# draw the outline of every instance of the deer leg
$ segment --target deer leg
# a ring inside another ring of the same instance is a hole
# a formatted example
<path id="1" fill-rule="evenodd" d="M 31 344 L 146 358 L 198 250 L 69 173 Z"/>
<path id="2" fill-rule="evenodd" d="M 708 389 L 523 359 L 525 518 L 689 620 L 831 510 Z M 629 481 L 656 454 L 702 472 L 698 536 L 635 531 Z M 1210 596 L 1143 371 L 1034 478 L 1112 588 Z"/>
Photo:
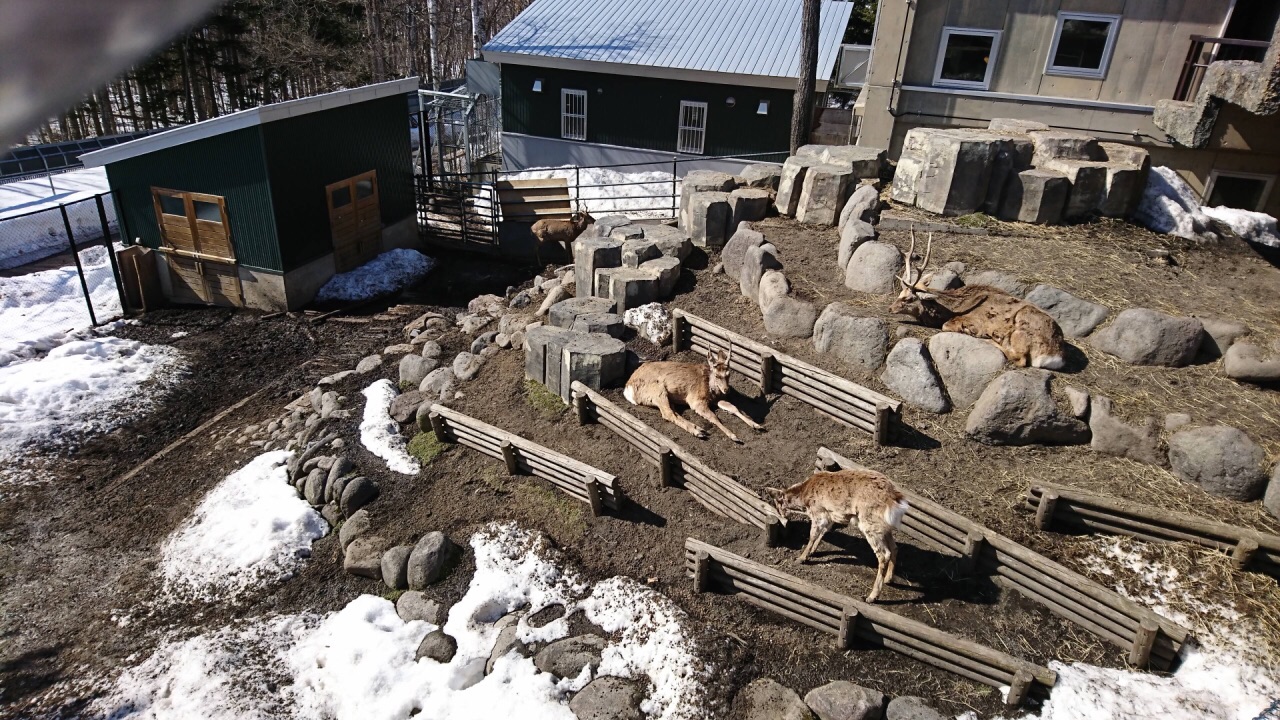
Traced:
<path id="1" fill-rule="evenodd" d="M 766 430 L 763 426 L 757 423 L 735 406 L 726 400 L 720 400 L 717 404 L 718 409 L 723 410 L 733 415 L 741 420 L 751 428 L 760 431 Z"/>
<path id="2" fill-rule="evenodd" d="M 656 406 L 665 420 L 674 424 L 700 439 L 706 439 L 708 435 L 706 431 L 694 424 L 686 420 L 675 412 L 670 402 L 670 398 L 664 394 L 660 394 L 657 399 Z"/>
<path id="3" fill-rule="evenodd" d="M 869 528 L 862 530 L 877 559 L 877 569 L 875 581 L 869 594 L 865 601 L 872 604 L 878 597 L 886 580 L 886 575 L 891 571 L 892 553 L 884 540 L 888 539 L 892 542 L 887 533 Z"/>
<path id="4" fill-rule="evenodd" d="M 690 406 L 697 414 L 705 419 L 727 436 L 731 440 L 736 443 L 742 443 L 742 441 L 719 420 L 709 406 L 704 402 L 691 402 Z"/>
<path id="5" fill-rule="evenodd" d="M 808 542 L 798 558 L 798 562 L 803 563 L 807 562 L 810 556 L 820 543 L 822 539 L 831 526 L 831 521 L 824 516 L 815 517 L 811 517 L 810 537 Z"/>
<path id="6" fill-rule="evenodd" d="M 998 345 L 1011 363 L 1017 366 L 1025 367 L 1029 364 L 1030 356 L 1030 345 L 1029 338 L 1020 330 L 1015 329 L 1010 335 L 1007 341 Z"/>

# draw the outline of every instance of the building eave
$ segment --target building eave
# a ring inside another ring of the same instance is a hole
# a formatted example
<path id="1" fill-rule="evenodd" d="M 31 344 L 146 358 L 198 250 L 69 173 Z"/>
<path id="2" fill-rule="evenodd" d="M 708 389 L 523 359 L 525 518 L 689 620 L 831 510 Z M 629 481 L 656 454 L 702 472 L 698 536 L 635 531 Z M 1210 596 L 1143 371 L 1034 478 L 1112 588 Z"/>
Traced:
<path id="1" fill-rule="evenodd" d="M 497 63 L 605 74 L 645 77 L 736 86 L 794 90 L 797 82 L 797 78 L 728 73 L 713 71 L 570 59 L 550 56 L 494 51 L 484 51 L 484 60 Z M 821 93 L 826 91 L 829 80 L 819 79 L 816 83 L 816 90 Z"/>

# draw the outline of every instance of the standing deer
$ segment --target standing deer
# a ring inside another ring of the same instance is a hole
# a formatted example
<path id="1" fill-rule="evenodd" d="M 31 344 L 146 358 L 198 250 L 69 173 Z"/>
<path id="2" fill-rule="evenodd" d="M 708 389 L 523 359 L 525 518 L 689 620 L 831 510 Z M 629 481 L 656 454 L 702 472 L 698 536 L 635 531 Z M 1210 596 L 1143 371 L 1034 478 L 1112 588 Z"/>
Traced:
<path id="1" fill-rule="evenodd" d="M 735 443 L 743 442 L 715 416 L 712 405 L 735 416 L 755 430 L 763 431 L 764 427 L 754 421 L 724 398 L 730 390 L 728 380 L 732 350 L 731 346 L 727 354 L 715 349 L 708 355 L 706 364 L 675 362 L 649 362 L 642 365 L 634 372 L 624 388 L 624 397 L 634 405 L 654 407 L 659 410 L 663 418 L 701 439 L 707 438 L 706 431 L 677 414 L 672 407 L 672 400 L 686 405 L 721 431 Z"/>
<path id="2" fill-rule="evenodd" d="M 1051 369 L 1060 369 L 1064 364 L 1064 340 L 1062 330 L 1053 318 L 1036 306 L 993 287 L 982 285 L 965 286 L 954 290 L 936 290 L 926 287 L 932 275 L 924 275 L 931 251 L 931 233 L 923 261 L 917 270 L 912 265 L 915 237 L 912 230 L 910 248 L 904 255 L 906 268 L 903 275 L 896 278 L 903 289 L 890 308 L 890 313 L 909 315 L 924 324 L 993 341 L 1014 365 Z"/>
<path id="3" fill-rule="evenodd" d="M 586 229 L 590 225 L 594 224 L 595 220 L 589 213 L 580 210 L 574 212 L 568 220 L 540 220 L 531 225 L 531 231 L 535 239 L 535 253 L 539 266 L 542 267 L 541 250 L 544 244 L 549 242 L 564 243 L 569 255 L 573 256 L 572 244 Z"/>
<path id="4" fill-rule="evenodd" d="M 804 564 L 834 524 L 847 524 L 856 519 L 858 528 L 867 540 L 877 558 L 877 576 L 866 602 L 874 603 L 885 584 L 893 580 L 897 551 L 893 533 L 909 508 L 902 493 L 881 473 L 866 469 L 852 469 L 833 472 L 816 472 L 806 480 L 786 489 L 767 488 L 785 525 L 788 511 L 797 511 L 807 515 L 811 523 L 809 540 L 798 559 Z"/>

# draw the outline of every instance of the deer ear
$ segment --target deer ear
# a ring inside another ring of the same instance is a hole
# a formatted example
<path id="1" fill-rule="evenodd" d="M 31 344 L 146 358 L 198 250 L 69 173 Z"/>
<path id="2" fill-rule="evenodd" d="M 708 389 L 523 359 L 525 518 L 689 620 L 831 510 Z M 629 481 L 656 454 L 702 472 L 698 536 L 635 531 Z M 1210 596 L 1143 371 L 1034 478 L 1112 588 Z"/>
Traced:
<path id="1" fill-rule="evenodd" d="M 785 490 L 777 488 L 769 487 L 765 487 L 764 491 L 776 497 L 780 497 L 785 494 Z"/>

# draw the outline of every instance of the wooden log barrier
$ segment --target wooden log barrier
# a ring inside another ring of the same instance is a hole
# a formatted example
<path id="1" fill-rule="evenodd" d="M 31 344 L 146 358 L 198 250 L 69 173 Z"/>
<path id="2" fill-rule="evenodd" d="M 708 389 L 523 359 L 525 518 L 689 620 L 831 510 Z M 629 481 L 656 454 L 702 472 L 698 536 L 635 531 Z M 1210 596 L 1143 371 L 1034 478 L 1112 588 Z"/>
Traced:
<path id="1" fill-rule="evenodd" d="M 1255 530 L 1057 484 L 1038 482 L 1029 486 L 1025 499 L 1027 507 L 1036 512 L 1037 526 L 1042 530 L 1054 525 L 1062 528 L 1128 536 L 1152 542 L 1188 542 L 1229 554 L 1236 569 L 1263 573 L 1280 578 L 1280 536 L 1259 532 Z M 1051 519 L 1041 524 L 1041 515 Z"/>
<path id="2" fill-rule="evenodd" d="M 1193 639 L 1188 629 L 1035 552 L 912 491 L 895 480 L 895 484 L 906 497 L 910 507 L 903 520 L 902 530 L 927 546 L 959 556 L 962 567 L 993 576 L 996 582 L 1042 605 L 1054 613 L 1090 631 L 1123 649 L 1134 666 L 1164 671 L 1172 670 L 1178 661 L 1181 648 Z M 824 447 L 818 450 L 818 467 L 863 468 L 856 463 Z M 1055 510 L 1047 516 L 1055 521 L 1067 513 L 1070 503 L 1065 493 L 1059 492 Z M 1154 635 L 1143 628 L 1155 627 Z"/>
<path id="3" fill-rule="evenodd" d="M 429 417 L 436 436 L 443 441 L 464 445 L 505 463 L 509 474 L 531 474 L 549 481 L 559 489 L 590 506 L 594 515 L 601 515 L 605 510 L 618 511 L 623 499 L 616 476 L 501 429 L 438 404 L 431 405 Z"/>
<path id="4" fill-rule="evenodd" d="M 644 458 L 658 469 L 659 483 L 665 487 L 679 487 L 689 492 L 695 500 L 714 513 L 740 523 L 760 528 L 765 542 L 770 545 L 777 545 L 782 539 L 781 519 L 774 507 L 732 478 L 711 468 L 669 438 L 659 433 L 597 392 L 577 381 L 571 385 L 573 404 L 580 413 L 606 427 L 640 452 Z"/>
<path id="5" fill-rule="evenodd" d="M 677 308 L 673 313 L 673 350 L 690 349 L 706 356 L 714 350 L 733 350 L 731 369 L 738 372 L 758 386 L 763 393 L 778 392 L 793 397 L 838 422 L 870 433 L 878 444 L 887 444 L 892 425 L 900 419 L 901 402 L 726 329 Z"/>
<path id="6" fill-rule="evenodd" d="M 699 592 L 721 589 L 735 593 L 748 603 L 834 636 L 839 649 L 851 648 L 856 638 L 872 646 L 886 648 L 933 666 L 996 688 L 1010 688 L 1005 701 L 1012 706 L 1021 704 L 1029 697 L 1044 698 L 1056 682 L 1056 673 L 1045 668 L 899 615 L 878 605 L 870 605 L 692 538 L 686 540 L 686 572 Z"/>

